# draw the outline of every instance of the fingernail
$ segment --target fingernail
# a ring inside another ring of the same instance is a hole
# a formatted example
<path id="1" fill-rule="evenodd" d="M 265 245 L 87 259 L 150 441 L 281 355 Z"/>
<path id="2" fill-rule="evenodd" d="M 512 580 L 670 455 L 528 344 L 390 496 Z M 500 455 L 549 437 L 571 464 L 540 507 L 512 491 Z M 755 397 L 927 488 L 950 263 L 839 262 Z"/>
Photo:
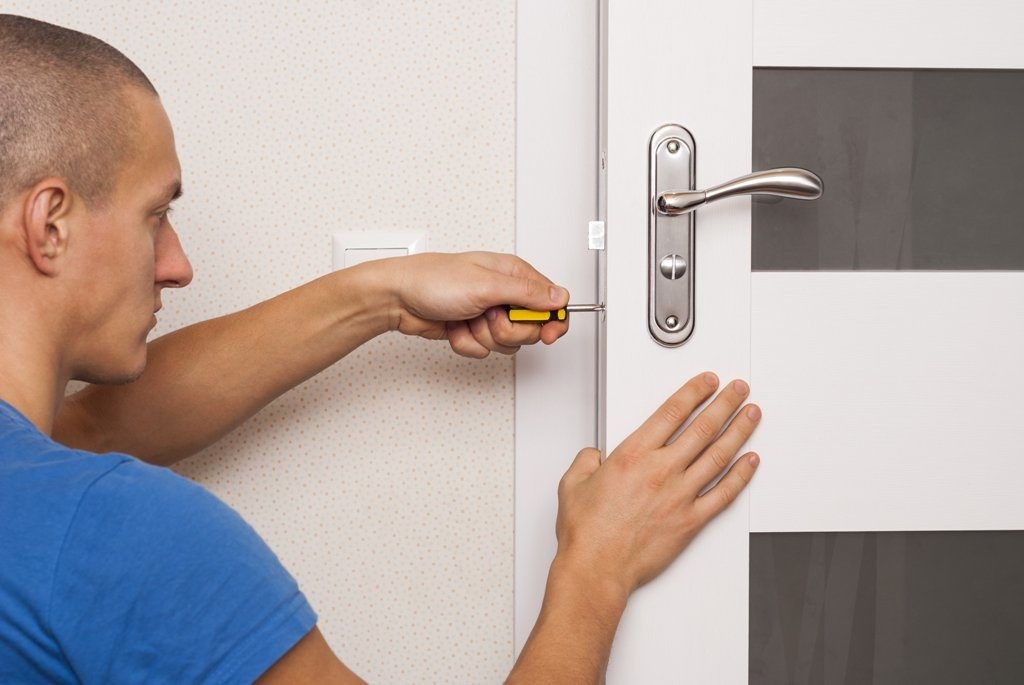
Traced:
<path id="1" fill-rule="evenodd" d="M 552 302 L 557 303 L 561 301 L 562 297 L 561 293 L 563 289 L 559 287 L 555 286 L 551 286 L 549 290 L 550 290 L 550 298 Z"/>
<path id="2" fill-rule="evenodd" d="M 747 416 L 751 419 L 755 421 L 759 419 L 761 415 L 759 408 L 755 405 L 749 405 L 746 411 Z"/>
<path id="3" fill-rule="evenodd" d="M 497 315 L 497 310 L 492 308 L 493 309 L 488 310 L 487 315 L 487 319 L 494 321 Z"/>
<path id="4" fill-rule="evenodd" d="M 707 385 L 713 388 L 717 386 L 718 382 L 717 376 L 714 373 L 708 372 L 703 374 L 703 379 Z"/>
<path id="5" fill-rule="evenodd" d="M 756 453 L 749 454 L 748 460 L 751 466 L 756 467 L 758 466 L 760 459 Z"/>
<path id="6" fill-rule="evenodd" d="M 749 389 L 749 387 L 744 381 L 740 380 L 733 381 L 733 387 L 736 392 L 742 395 L 746 395 Z"/>

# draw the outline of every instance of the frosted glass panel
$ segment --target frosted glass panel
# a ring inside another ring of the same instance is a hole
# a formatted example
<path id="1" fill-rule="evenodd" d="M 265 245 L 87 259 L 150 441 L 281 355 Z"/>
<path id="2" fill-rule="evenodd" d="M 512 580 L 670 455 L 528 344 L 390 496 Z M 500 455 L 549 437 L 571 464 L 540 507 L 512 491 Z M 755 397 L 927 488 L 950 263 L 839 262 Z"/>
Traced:
<path id="1" fill-rule="evenodd" d="M 899 684 L 1024 683 L 1024 535 L 1023 531 L 961 531 L 957 532 L 763 533 L 750 535 L 750 605 L 749 682 L 753 684 Z"/>
<path id="2" fill-rule="evenodd" d="M 1013 70 L 802 69 L 757 68 L 753 76 L 753 169 L 800 165 L 818 173 L 824 181 L 825 194 L 816 202 L 753 203 L 752 268 L 756 270 L 863 270 L 928 269 L 957 270 L 1022 270 L 1024 259 L 1024 72 Z"/>

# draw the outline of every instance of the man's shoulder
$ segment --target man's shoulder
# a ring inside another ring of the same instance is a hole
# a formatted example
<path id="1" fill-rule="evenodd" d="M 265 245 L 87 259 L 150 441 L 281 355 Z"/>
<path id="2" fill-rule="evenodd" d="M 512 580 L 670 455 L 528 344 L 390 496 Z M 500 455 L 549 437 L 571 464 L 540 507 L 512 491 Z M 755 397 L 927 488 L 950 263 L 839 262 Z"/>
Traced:
<path id="1" fill-rule="evenodd" d="M 10 553 L 40 562 L 37 572 L 52 569 L 69 536 L 84 529 L 97 536 L 116 535 L 123 539 L 145 539 L 155 533 L 166 532 L 170 526 L 186 527 L 207 524 L 212 519 L 238 517 L 235 513 L 202 487 L 163 467 L 153 466 L 124 453 L 95 453 L 71 448 L 57 443 L 27 423 L 7 420 L 0 416 L 0 537 Z"/>
<path id="2" fill-rule="evenodd" d="M 72 448 L 54 441 L 8 409 L 0 404 L 0 494 L 0 507 L 6 502 L 20 507 L 33 506 L 62 510 L 61 502 L 76 508 L 82 496 L 99 487 L 107 494 L 134 497 L 147 492 L 169 490 L 203 496 L 205 490 L 165 468 L 150 465 L 124 453 L 96 453 Z"/>
<path id="3" fill-rule="evenodd" d="M 0 415 L 0 535 L 9 546 L 22 537 L 28 538 L 35 549 L 45 548 L 48 542 L 59 543 L 83 496 L 93 484 L 133 458 L 123 454 L 96 454 L 70 448 L 55 442 L 28 424 L 16 423 Z"/>
<path id="4" fill-rule="evenodd" d="M 54 673 L 73 672 L 85 681 L 230 682 L 253 681 L 314 626 L 317 618 L 292 578 L 256 532 L 238 514 L 203 487 L 171 471 L 122 454 L 94 454 L 64 447 L 20 422 L 13 431 L 0 420 L 0 643 L 23 636 L 45 649 L 32 655 L 34 667 L 50 661 Z"/>

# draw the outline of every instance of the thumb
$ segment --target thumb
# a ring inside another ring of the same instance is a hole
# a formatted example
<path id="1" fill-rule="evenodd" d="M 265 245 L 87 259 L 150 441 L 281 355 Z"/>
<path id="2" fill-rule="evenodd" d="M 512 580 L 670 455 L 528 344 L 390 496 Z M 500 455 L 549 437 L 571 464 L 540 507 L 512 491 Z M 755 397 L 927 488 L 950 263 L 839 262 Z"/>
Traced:
<path id="1" fill-rule="evenodd" d="M 565 475 L 565 479 L 571 481 L 581 480 L 593 474 L 601 466 L 601 451 L 595 448 L 589 447 L 581 450 L 577 455 L 567 471 Z"/>
<path id="2" fill-rule="evenodd" d="M 491 306 L 507 304 L 539 310 L 549 310 L 556 309 L 566 306 L 569 300 L 569 294 L 566 289 L 538 279 L 527 277 L 516 277 L 495 273 L 488 295 L 490 301 L 487 306 Z"/>

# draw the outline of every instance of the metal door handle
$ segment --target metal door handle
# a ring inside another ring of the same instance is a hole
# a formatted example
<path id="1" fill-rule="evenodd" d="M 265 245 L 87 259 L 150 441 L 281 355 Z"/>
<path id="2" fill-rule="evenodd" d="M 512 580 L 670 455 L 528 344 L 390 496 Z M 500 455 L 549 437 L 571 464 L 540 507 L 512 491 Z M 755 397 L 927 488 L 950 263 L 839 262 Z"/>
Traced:
<path id="1" fill-rule="evenodd" d="M 814 201 L 823 194 L 822 180 L 810 171 L 799 168 L 779 168 L 756 172 L 704 190 L 696 190 L 695 144 L 691 133 L 681 125 L 669 124 L 656 129 L 649 144 L 648 232 L 648 328 L 653 338 L 661 345 L 673 347 L 683 344 L 693 333 L 695 324 L 695 209 L 707 203 L 737 195 L 768 195 Z"/>
<path id="2" fill-rule="evenodd" d="M 703 190 L 696 191 L 690 190 L 663 193 L 656 198 L 657 211 L 663 215 L 674 216 L 693 211 L 701 205 L 738 195 L 769 195 L 802 200 L 815 200 L 821 197 L 823 190 L 822 180 L 815 174 L 803 168 L 791 167 L 782 167 L 755 172 Z"/>

